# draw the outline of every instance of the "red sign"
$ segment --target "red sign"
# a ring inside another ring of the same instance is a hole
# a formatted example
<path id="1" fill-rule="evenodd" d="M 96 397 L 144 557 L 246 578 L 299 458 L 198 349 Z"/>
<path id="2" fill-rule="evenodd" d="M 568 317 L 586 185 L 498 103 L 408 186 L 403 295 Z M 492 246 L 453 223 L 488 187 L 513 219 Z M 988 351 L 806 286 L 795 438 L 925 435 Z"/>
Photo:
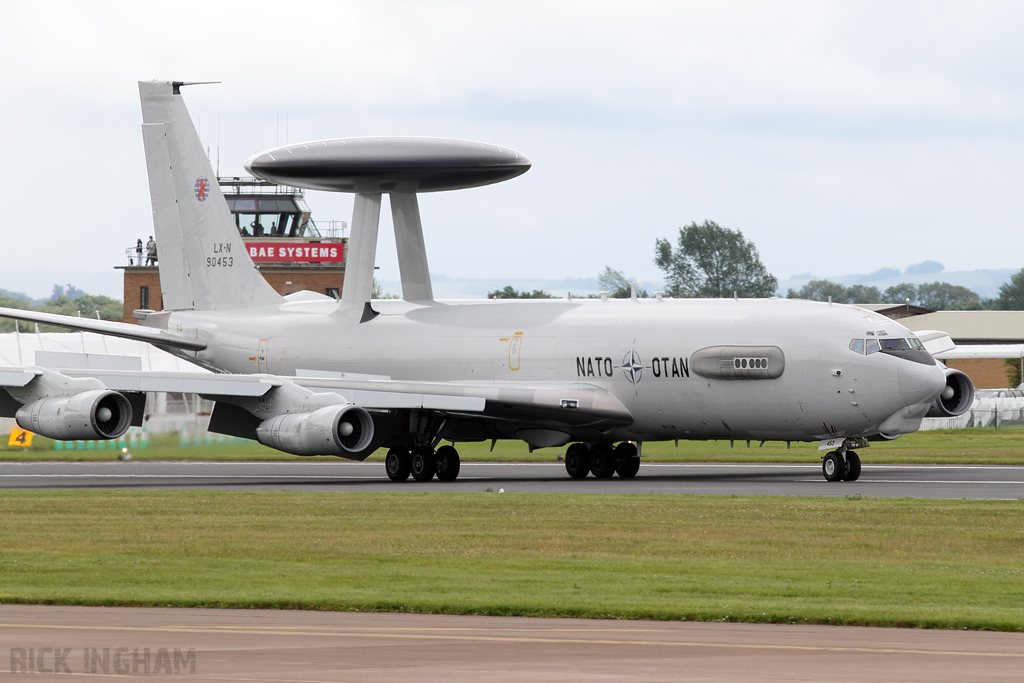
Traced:
<path id="1" fill-rule="evenodd" d="M 311 243 L 291 244 L 276 242 L 247 242 L 246 247 L 252 260 L 256 262 L 325 262 L 340 263 L 344 261 L 344 243 Z"/>

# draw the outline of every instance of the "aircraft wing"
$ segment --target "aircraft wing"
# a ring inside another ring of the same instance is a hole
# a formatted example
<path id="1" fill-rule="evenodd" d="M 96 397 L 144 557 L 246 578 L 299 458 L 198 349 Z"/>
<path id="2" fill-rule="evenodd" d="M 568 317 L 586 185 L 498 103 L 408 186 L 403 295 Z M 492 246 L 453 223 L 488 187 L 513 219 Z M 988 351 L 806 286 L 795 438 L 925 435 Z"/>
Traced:
<path id="1" fill-rule="evenodd" d="M 430 410 L 479 413 L 492 419 L 525 421 L 538 420 L 558 422 L 568 425 L 619 426 L 631 424 L 634 418 L 620 401 L 600 387 L 583 383 L 535 383 L 414 382 L 391 380 L 359 380 L 313 377 L 296 377 L 295 382 L 311 390 L 336 392 L 355 404 L 368 408 L 392 408 L 413 407 Z M 407 396 L 422 397 L 422 405 L 387 405 L 389 400 L 401 401 Z"/>
<path id="2" fill-rule="evenodd" d="M 632 424 L 634 418 L 621 403 L 605 390 L 590 384 L 554 384 L 427 382 L 409 382 L 393 380 L 363 380 L 309 377 L 289 377 L 259 374 L 231 374 L 71 369 L 58 369 L 59 373 L 71 378 L 92 378 L 100 381 L 107 389 L 128 393 L 159 392 L 197 393 L 218 401 L 260 397 L 277 387 L 293 384 L 313 392 L 335 393 L 354 405 L 371 410 L 414 409 L 481 419 L 538 422 L 605 428 Z M 0 370 L 0 387 L 23 387 L 43 371 L 35 367 L 10 367 Z"/>
<path id="3" fill-rule="evenodd" d="M 953 350 L 957 347 L 956 346 L 949 334 L 943 331 L 931 330 L 920 330 L 915 333 L 932 356 Z"/>
<path id="4" fill-rule="evenodd" d="M 167 346 L 191 350 L 201 350 L 206 348 L 206 342 L 195 338 L 190 338 L 172 334 L 167 331 L 138 325 L 114 321 L 78 317 L 49 313 L 0 307 L 0 317 L 58 326 L 152 343 L 156 345 Z"/>

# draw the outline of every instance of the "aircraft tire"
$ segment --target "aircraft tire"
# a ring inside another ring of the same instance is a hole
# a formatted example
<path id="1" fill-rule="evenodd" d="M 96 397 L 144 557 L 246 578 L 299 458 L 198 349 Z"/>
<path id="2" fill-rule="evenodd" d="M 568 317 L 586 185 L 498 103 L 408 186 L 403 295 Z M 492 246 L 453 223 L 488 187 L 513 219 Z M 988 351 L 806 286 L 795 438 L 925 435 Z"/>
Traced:
<path id="1" fill-rule="evenodd" d="M 436 475 L 439 481 L 449 482 L 455 481 L 459 474 L 460 470 L 460 457 L 458 452 L 452 445 L 444 445 L 437 449 L 436 453 L 437 459 L 437 467 Z"/>
<path id="2" fill-rule="evenodd" d="M 609 444 L 596 444 L 591 450 L 590 466 L 591 471 L 596 478 L 603 479 L 609 478 L 614 475 L 616 467 L 616 459 L 615 454 L 612 448 Z"/>
<path id="3" fill-rule="evenodd" d="M 635 445 L 629 442 L 621 442 L 615 449 L 616 466 L 615 470 L 621 478 L 633 478 L 637 473 L 640 466 L 640 459 Z"/>
<path id="4" fill-rule="evenodd" d="M 411 472 L 413 477 L 416 481 L 423 482 L 429 481 L 434 477 L 437 467 L 437 462 L 435 454 L 428 448 L 424 448 L 415 450 L 412 456 L 412 463 Z"/>
<path id="5" fill-rule="evenodd" d="M 590 452 L 586 445 L 581 443 L 574 443 L 569 446 L 565 454 L 565 464 L 566 470 L 570 477 L 576 479 L 585 479 L 590 472 Z"/>
<path id="6" fill-rule="evenodd" d="M 845 473 L 845 464 L 837 451 L 831 451 L 822 460 L 822 469 L 825 480 L 831 482 L 840 481 L 843 477 Z"/>
<path id="7" fill-rule="evenodd" d="M 861 476 L 861 461 L 857 453 L 853 451 L 847 451 L 846 458 L 847 467 L 843 479 L 846 481 L 855 481 Z"/>
<path id="8" fill-rule="evenodd" d="M 393 448 L 388 451 L 385 461 L 386 471 L 390 480 L 396 482 L 403 482 L 407 480 L 410 474 L 411 468 L 411 456 L 407 450 L 399 448 Z"/>

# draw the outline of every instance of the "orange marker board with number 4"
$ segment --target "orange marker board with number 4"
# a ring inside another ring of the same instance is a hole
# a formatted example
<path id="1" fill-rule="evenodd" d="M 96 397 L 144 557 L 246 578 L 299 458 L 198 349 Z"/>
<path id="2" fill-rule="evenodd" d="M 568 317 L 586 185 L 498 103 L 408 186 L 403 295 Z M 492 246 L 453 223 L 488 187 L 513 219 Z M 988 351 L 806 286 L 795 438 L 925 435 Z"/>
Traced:
<path id="1" fill-rule="evenodd" d="M 31 447 L 34 434 L 31 432 L 18 427 L 13 427 L 7 444 L 10 446 Z"/>

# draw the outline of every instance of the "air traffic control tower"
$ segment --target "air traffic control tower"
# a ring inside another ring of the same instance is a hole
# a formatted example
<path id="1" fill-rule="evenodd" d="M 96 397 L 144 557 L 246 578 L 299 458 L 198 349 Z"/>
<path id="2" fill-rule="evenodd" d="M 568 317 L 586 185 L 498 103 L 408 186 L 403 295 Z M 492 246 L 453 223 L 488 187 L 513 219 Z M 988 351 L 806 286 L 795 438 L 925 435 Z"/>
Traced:
<path id="1" fill-rule="evenodd" d="M 302 189 L 252 178 L 220 177 L 218 181 L 238 230 L 252 259 L 263 276 L 274 289 L 284 296 L 304 289 L 339 298 L 343 286 L 347 251 L 346 222 L 340 221 L 314 223 Z M 140 260 L 134 244 L 125 250 L 125 265 L 115 266 L 124 272 L 124 322 L 137 323 L 132 314 L 137 309 L 163 309 L 157 265 L 148 265 L 144 246 Z M 146 234 L 140 236 L 145 245 L 153 228 L 147 225 Z"/>

